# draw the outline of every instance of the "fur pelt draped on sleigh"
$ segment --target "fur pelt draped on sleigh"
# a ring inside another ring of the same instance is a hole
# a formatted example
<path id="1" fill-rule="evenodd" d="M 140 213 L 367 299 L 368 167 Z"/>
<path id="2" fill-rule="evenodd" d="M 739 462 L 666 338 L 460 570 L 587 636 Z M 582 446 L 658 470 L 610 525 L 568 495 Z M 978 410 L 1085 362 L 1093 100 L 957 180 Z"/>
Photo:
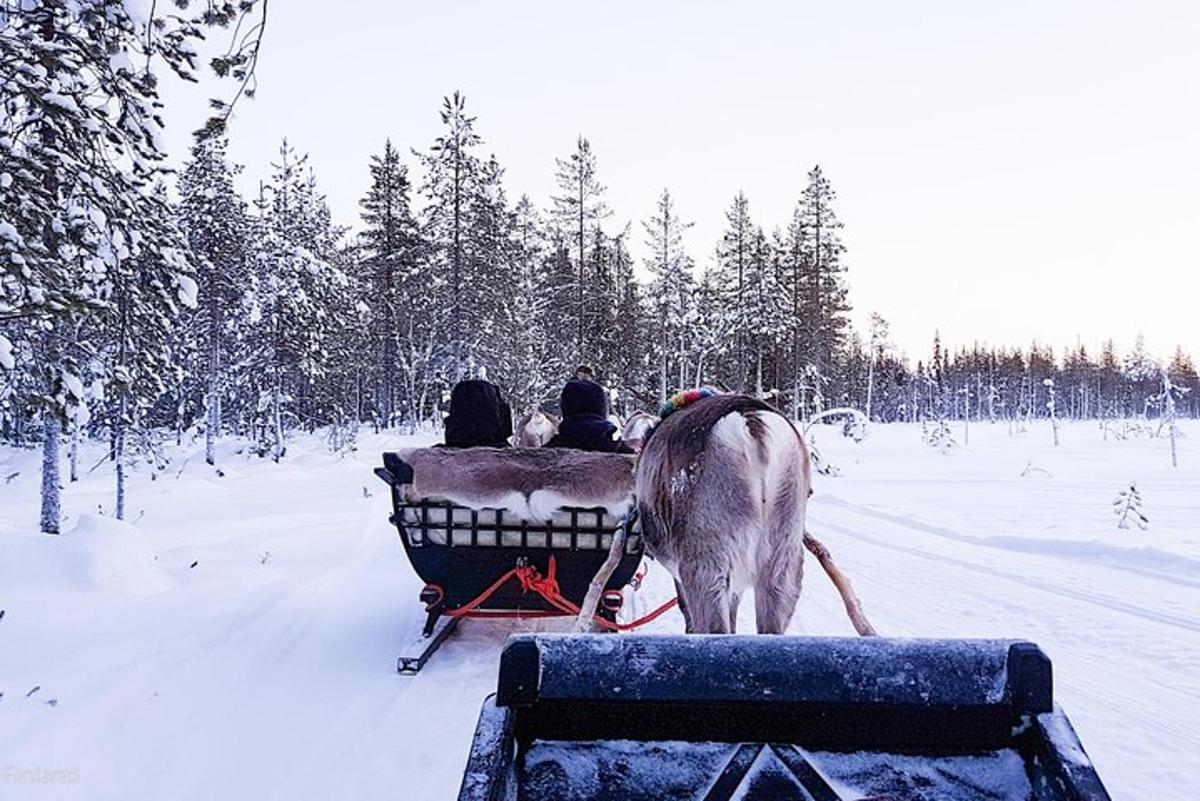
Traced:
<path id="1" fill-rule="evenodd" d="M 396 454 L 413 468 L 414 481 L 406 490 L 409 501 L 440 499 L 473 509 L 506 509 L 517 516 L 530 521 L 549 520 L 560 507 L 604 508 L 610 516 L 621 517 L 633 506 L 635 458 L 629 455 L 546 448 L 472 448 L 466 449 L 420 448 L 397 450 Z"/>

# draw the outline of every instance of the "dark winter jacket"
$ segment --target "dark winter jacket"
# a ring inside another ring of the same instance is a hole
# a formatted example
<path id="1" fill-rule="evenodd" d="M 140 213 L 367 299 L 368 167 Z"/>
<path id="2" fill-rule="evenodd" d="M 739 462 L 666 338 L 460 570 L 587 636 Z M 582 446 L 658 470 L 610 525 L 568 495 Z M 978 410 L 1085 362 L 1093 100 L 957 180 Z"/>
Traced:
<path id="1" fill-rule="evenodd" d="M 449 413 L 445 420 L 445 447 L 457 448 L 476 447 L 507 447 L 513 431 L 510 407 L 500 396 L 498 388 L 489 382 L 480 380 L 466 380 L 458 383 L 452 390 Z"/>
<path id="2" fill-rule="evenodd" d="M 563 417 L 556 434 L 545 446 L 591 451 L 629 453 L 634 452 L 621 441 L 614 439 L 617 427 L 606 418 L 607 402 L 603 387 L 596 383 L 584 380 L 572 380 L 567 383 L 562 392 L 560 402 Z"/>

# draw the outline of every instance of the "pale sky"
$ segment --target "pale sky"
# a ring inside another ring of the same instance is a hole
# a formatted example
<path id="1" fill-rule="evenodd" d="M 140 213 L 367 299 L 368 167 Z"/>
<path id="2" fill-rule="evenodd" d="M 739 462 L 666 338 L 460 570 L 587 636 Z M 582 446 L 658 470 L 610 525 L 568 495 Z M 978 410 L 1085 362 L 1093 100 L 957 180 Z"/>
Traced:
<path id="1" fill-rule="evenodd" d="M 441 98 L 463 90 L 486 145 L 506 168 L 506 188 L 513 201 L 524 191 L 544 208 L 554 192 L 554 157 L 569 154 L 580 132 L 592 141 L 616 231 L 631 221 L 639 253 L 643 227 L 663 187 L 669 187 L 684 218 L 695 222 L 686 243 L 698 265 L 710 260 L 732 196 L 745 190 L 755 220 L 769 230 L 786 224 L 812 164 L 820 163 L 838 191 L 855 325 L 877 310 L 891 322 L 893 342 L 915 359 L 926 357 L 936 327 L 950 345 L 982 341 L 1026 346 L 1034 338 L 1061 349 L 1080 340 L 1092 350 L 1108 335 L 1125 351 L 1140 331 L 1152 352 L 1168 357 L 1178 342 L 1200 358 L 1200 3 L 1102 2 L 909 3 L 763 2 L 428 2 L 283 0 L 271 4 L 256 99 L 238 106 L 231 130 L 231 156 L 248 168 L 239 181 L 249 196 L 285 137 L 309 156 L 338 223 L 358 225 L 358 202 L 368 185 L 368 159 L 389 136 L 402 150 L 426 149 L 438 132 Z M 181 159 L 204 112 L 201 93 L 172 84 L 167 91 L 170 148 Z"/>

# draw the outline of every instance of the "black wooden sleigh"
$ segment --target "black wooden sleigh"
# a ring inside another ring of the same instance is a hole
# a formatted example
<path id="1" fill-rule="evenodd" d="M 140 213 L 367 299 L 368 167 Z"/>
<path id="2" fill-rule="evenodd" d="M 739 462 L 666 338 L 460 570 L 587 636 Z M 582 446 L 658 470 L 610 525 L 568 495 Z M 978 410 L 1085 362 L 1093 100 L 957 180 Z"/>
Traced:
<path id="1" fill-rule="evenodd" d="M 1064 713 L 1053 701 L 1050 659 L 1032 643 L 1016 641 L 856 639 L 752 635 L 670 636 L 523 635 L 510 638 L 501 657 L 497 692 L 484 702 L 458 801 L 699 800 L 894 801 L 1109 801 L 1109 797 Z"/>
<path id="2" fill-rule="evenodd" d="M 393 508 L 391 523 L 395 524 L 411 564 L 425 584 L 419 595 L 428 612 L 423 631 L 399 656 L 396 667 L 401 674 L 415 674 L 452 632 L 462 618 L 516 617 L 529 618 L 570 615 L 583 601 L 589 585 L 608 555 L 616 528 L 628 524 L 623 557 L 608 581 L 598 615 L 614 621 L 623 599 L 622 589 L 632 581 L 642 557 L 642 540 L 634 519 L 612 516 L 604 508 L 560 508 L 548 520 L 528 521 L 506 509 L 472 509 L 439 499 L 411 499 L 408 489 L 414 482 L 413 467 L 394 453 L 383 454 L 383 465 L 374 472 L 390 486 Z"/>

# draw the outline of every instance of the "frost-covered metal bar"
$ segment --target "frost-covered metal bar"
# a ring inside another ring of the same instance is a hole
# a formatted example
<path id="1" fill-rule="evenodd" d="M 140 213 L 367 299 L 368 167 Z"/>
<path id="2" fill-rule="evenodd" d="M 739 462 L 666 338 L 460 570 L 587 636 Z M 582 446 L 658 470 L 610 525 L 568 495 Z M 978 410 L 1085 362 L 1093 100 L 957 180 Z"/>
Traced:
<path id="1" fill-rule="evenodd" d="M 746 636 L 613 636 L 540 634 L 511 637 L 502 655 L 496 695 L 485 700 L 459 800 L 572 798 L 647 799 L 871 798 L 1016 799 L 1039 801 L 1107 801 L 1109 797 L 1061 709 L 1053 704 L 1051 662 L 1034 643 L 1006 640 L 908 640 Z"/>
<path id="2" fill-rule="evenodd" d="M 532 728 L 554 739 L 581 737 L 795 741 L 828 747 L 991 747 L 1008 739 L 1022 716 L 1052 711 L 1050 660 L 1032 643 L 1007 641 L 715 636 L 624 637 L 547 635 L 527 635 L 511 638 L 502 655 L 497 704 L 529 708 Z"/>

